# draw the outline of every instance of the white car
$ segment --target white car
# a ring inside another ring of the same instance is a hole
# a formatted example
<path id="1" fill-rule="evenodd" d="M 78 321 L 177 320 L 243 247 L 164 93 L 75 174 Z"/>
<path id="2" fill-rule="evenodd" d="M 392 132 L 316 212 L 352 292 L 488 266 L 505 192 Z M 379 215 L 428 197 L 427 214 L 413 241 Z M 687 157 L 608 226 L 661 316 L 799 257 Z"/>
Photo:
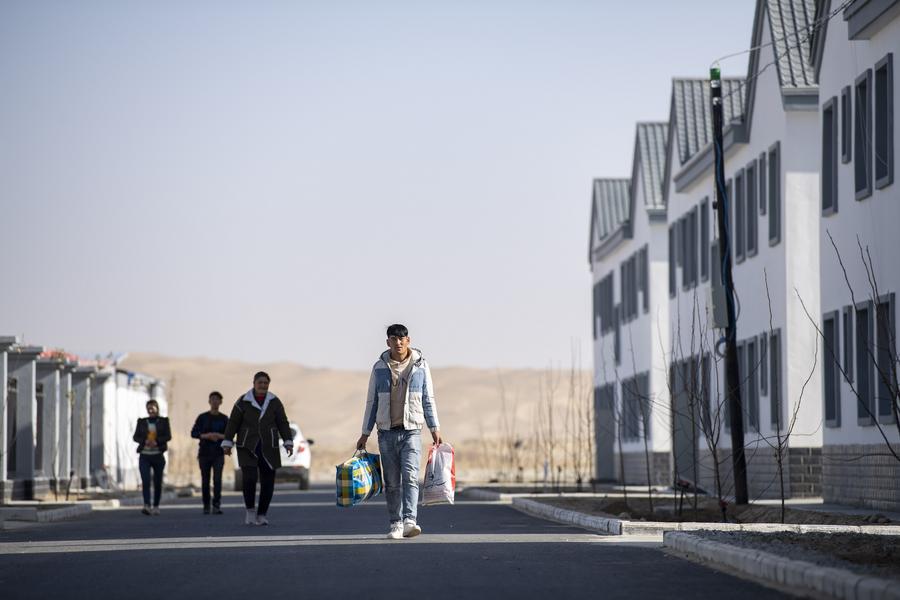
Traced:
<path id="1" fill-rule="evenodd" d="M 315 442 L 311 440 L 307 440 L 296 423 L 289 423 L 293 435 L 294 451 L 292 455 L 288 456 L 286 450 L 281 445 L 281 459 L 282 467 L 277 470 L 276 480 L 299 481 L 299 489 L 304 490 L 309 488 L 310 478 L 311 456 L 310 446 Z M 239 492 L 242 488 L 242 474 L 238 464 L 237 452 L 233 452 L 232 456 L 235 470 L 235 490 Z"/>

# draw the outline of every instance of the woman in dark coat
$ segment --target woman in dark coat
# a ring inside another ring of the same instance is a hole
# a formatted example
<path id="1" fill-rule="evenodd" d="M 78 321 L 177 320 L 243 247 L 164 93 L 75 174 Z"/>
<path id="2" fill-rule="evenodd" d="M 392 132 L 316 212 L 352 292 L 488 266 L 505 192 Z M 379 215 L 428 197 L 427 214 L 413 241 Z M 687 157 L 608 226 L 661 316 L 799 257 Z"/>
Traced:
<path id="1" fill-rule="evenodd" d="M 144 504 L 141 512 L 146 515 L 158 515 L 163 483 L 163 473 L 166 463 L 164 454 L 167 449 L 167 442 L 171 440 L 171 430 L 168 418 L 159 416 L 159 406 L 156 400 L 151 399 L 146 404 L 148 417 L 138 419 L 137 425 L 133 438 L 138 444 L 137 451 L 139 455 L 139 469 L 142 481 L 142 488 Z M 152 508 L 150 498 L 151 476 L 154 490 Z"/>
<path id="2" fill-rule="evenodd" d="M 282 439 L 286 451 L 289 456 L 293 453 L 293 437 L 282 401 L 268 391 L 270 377 L 264 372 L 259 372 L 254 375 L 253 388 L 237 400 L 231 412 L 221 445 L 226 455 L 230 455 L 233 446 L 237 447 L 239 465 L 242 472 L 242 485 L 246 511 L 245 524 L 268 525 L 267 511 L 274 492 L 275 472 L 281 465 L 278 437 Z M 255 503 L 257 480 L 260 484 L 259 504 Z"/>

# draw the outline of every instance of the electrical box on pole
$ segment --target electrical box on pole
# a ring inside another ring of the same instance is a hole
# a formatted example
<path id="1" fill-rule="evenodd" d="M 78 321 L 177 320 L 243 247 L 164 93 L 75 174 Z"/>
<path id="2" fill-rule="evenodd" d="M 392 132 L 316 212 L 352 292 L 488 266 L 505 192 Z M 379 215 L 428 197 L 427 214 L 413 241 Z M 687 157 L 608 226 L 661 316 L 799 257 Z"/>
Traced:
<path id="1" fill-rule="evenodd" d="M 726 192 L 724 166 L 723 131 L 724 123 L 721 77 L 719 68 L 710 68 L 710 84 L 714 149 L 715 203 L 719 236 L 718 249 L 713 255 L 718 258 L 718 264 L 714 263 L 710 267 L 720 270 L 726 310 L 725 345 L 725 367 L 726 399 L 729 409 L 735 500 L 736 504 L 747 504 L 749 500 L 747 484 L 746 462 L 744 448 L 743 414 L 740 390 L 740 375 L 737 357 L 736 333 L 736 315 L 729 230 L 730 199 Z"/>

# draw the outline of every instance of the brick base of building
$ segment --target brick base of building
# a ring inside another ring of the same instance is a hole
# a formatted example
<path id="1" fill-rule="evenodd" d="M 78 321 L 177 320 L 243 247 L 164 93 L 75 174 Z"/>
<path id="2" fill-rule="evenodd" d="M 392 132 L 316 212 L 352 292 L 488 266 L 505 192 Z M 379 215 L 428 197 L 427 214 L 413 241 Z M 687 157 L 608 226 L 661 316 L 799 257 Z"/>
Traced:
<path id="1" fill-rule="evenodd" d="M 822 491 L 825 502 L 889 511 L 900 511 L 900 461 L 893 457 L 884 443 L 874 445 L 829 445 L 824 447 L 822 453 Z"/>
<path id="2" fill-rule="evenodd" d="M 781 497 L 783 486 L 785 498 L 817 497 L 821 495 L 822 465 L 822 454 L 819 448 L 790 448 L 783 460 L 781 477 L 779 477 L 776 451 L 763 441 L 760 445 L 748 447 L 745 454 L 747 468 L 748 494 L 751 501 L 761 499 L 776 499 Z M 712 453 L 708 450 L 700 450 L 699 455 L 699 485 L 711 495 L 715 495 L 715 466 Z M 719 472 L 724 496 L 734 496 L 734 486 L 731 451 L 719 449 L 718 454 Z"/>
<path id="3" fill-rule="evenodd" d="M 646 453 L 642 452 L 627 452 L 622 454 L 622 463 L 624 463 L 624 483 L 631 485 L 647 485 L 647 466 Z M 670 461 L 670 454 L 666 452 L 650 452 L 650 472 L 651 484 L 655 486 L 667 486 L 672 484 Z M 617 462 L 616 469 L 619 481 L 622 481 L 621 463 Z"/>

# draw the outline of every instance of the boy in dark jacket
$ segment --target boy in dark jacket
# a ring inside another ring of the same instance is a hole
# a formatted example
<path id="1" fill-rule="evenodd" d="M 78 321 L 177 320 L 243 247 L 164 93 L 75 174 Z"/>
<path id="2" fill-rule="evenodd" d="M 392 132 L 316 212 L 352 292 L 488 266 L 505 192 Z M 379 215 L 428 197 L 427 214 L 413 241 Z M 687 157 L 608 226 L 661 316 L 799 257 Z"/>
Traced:
<path id="1" fill-rule="evenodd" d="M 167 449 L 167 442 L 171 440 L 171 430 L 168 418 L 159 416 L 159 406 L 156 400 L 151 399 L 146 404 L 148 417 L 138 419 L 137 425 L 133 438 L 138 444 L 137 451 L 140 455 L 139 462 L 139 469 L 142 481 L 142 488 L 144 504 L 142 513 L 146 515 L 160 515 L 159 506 L 162 492 L 163 478 L 163 473 L 166 463 L 164 454 Z M 151 471 L 154 491 L 152 508 L 150 502 Z"/>
<path id="2" fill-rule="evenodd" d="M 219 411 L 223 399 L 222 394 L 217 391 L 212 391 L 208 399 L 210 410 L 199 415 L 195 421 L 191 434 L 192 438 L 199 439 L 198 459 L 201 475 L 201 481 L 203 505 L 203 514 L 210 514 L 212 501 L 212 513 L 217 515 L 222 514 L 221 506 L 222 474 L 224 463 L 224 453 L 221 445 L 229 418 Z M 210 492 L 210 474 L 213 478 L 213 489 L 212 500 Z"/>

